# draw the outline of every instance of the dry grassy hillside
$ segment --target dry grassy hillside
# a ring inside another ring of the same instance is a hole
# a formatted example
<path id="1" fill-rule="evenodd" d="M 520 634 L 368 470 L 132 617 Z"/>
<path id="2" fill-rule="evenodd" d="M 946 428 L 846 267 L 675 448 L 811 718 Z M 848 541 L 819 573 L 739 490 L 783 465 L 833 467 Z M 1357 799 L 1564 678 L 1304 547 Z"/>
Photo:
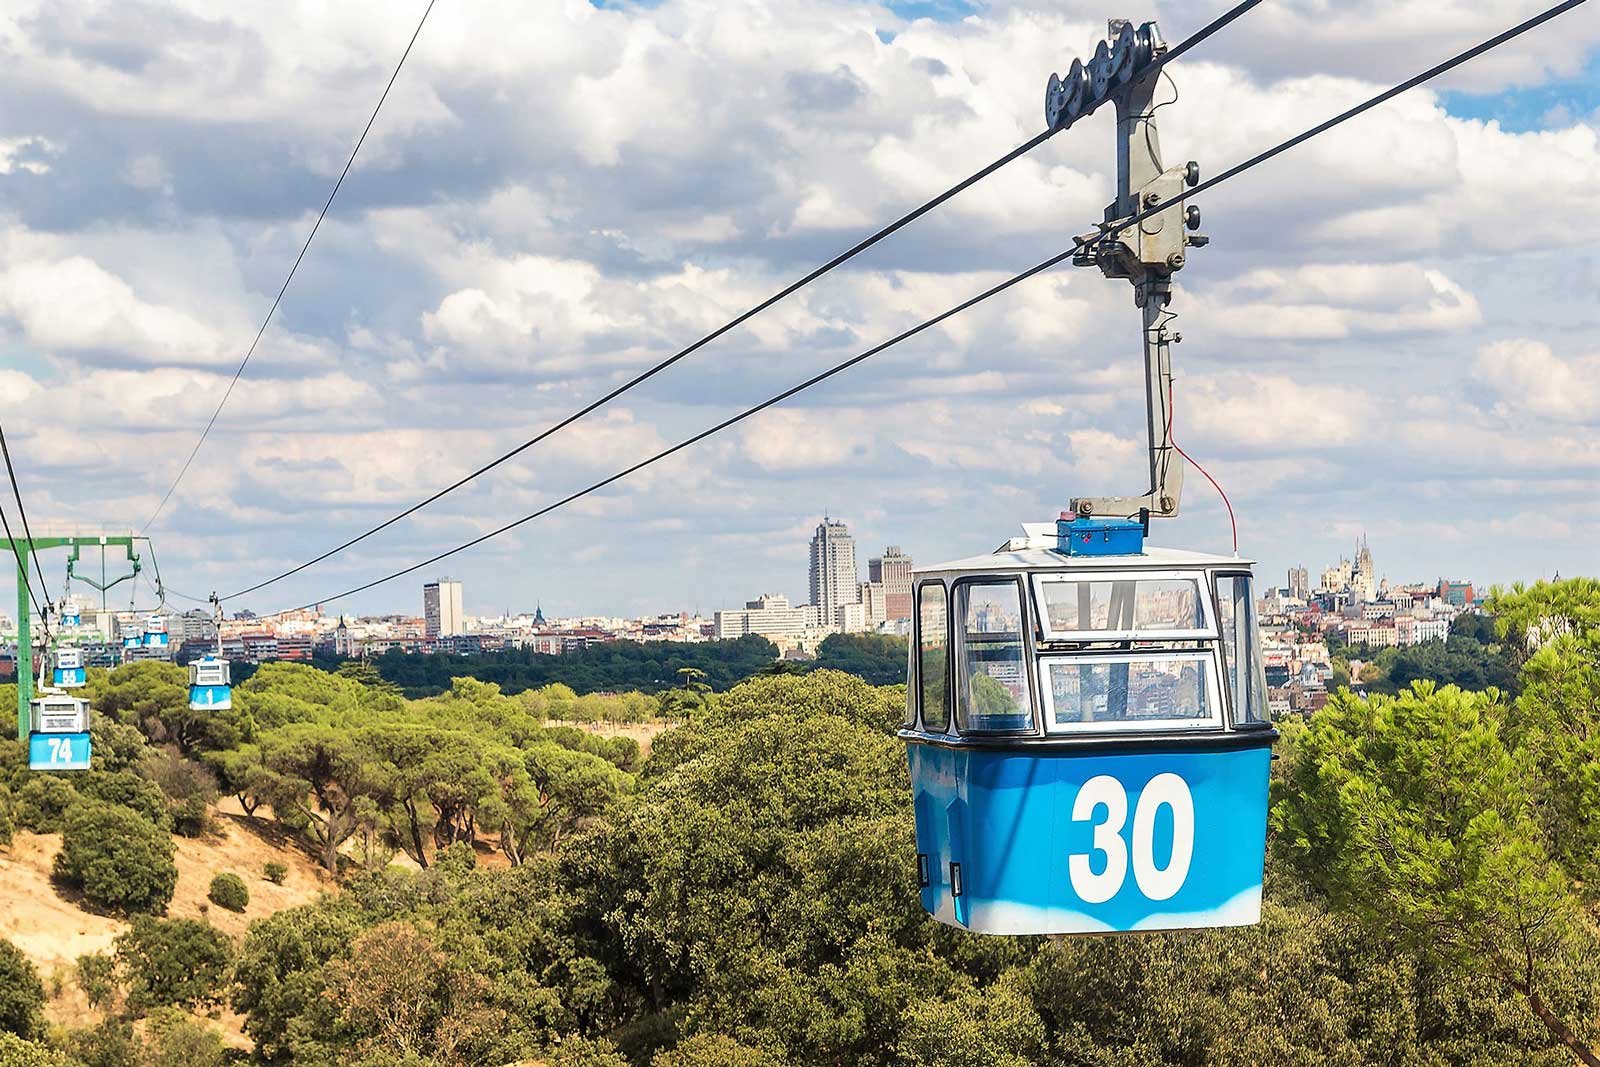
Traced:
<path id="1" fill-rule="evenodd" d="M 250 921 L 311 900 L 331 886 L 325 872 L 292 843 L 274 836 L 264 824 L 258 827 L 242 817 L 225 813 L 215 813 L 216 831 L 200 839 L 174 838 L 179 878 L 168 916 L 203 918 L 236 939 L 243 936 Z M 33 961 L 52 996 L 45 1011 L 51 1022 L 83 1026 L 98 1019 L 73 980 L 78 956 L 110 950 L 114 939 L 130 925 L 123 920 L 82 910 L 75 895 L 58 888 L 51 880 L 52 862 L 61 845 L 60 835 L 17 832 L 13 845 L 0 851 L 0 939 L 10 940 Z M 236 914 L 208 903 L 207 894 L 213 875 L 231 871 L 245 880 L 251 897 L 244 914 Z M 283 885 L 275 885 L 262 875 L 268 861 L 283 863 L 290 871 Z M 234 1019 L 225 1016 L 217 1021 L 231 1045 L 246 1045 Z"/>

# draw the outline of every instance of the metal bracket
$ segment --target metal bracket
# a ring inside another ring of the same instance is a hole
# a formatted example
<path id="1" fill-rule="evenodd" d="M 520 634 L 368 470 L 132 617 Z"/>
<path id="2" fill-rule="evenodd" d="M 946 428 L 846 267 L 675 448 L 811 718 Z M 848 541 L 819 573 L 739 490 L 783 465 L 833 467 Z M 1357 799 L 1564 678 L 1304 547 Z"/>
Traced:
<path id="1" fill-rule="evenodd" d="M 1150 489 L 1137 496 L 1082 497 L 1071 500 L 1071 511 L 1081 517 L 1170 517 L 1178 515 L 1185 464 L 1173 441 L 1171 412 L 1172 380 L 1170 346 L 1182 337 L 1168 328 L 1173 315 L 1166 310 L 1172 295 L 1171 277 L 1187 263 L 1186 248 L 1206 245 L 1208 239 L 1197 233 L 1199 211 L 1175 201 L 1185 187 L 1199 183 L 1197 163 L 1168 168 L 1162 162 L 1152 100 L 1162 72 L 1159 67 L 1136 72 L 1113 97 L 1116 109 L 1118 166 L 1117 196 L 1104 212 L 1104 223 L 1094 232 L 1080 236 L 1074 265 L 1097 267 L 1106 278 L 1131 281 L 1136 305 L 1142 312 L 1149 451 Z M 1129 31 L 1126 22 L 1111 20 L 1108 37 L 1120 41 Z M 1172 205 L 1132 224 L 1136 216 L 1171 201 Z M 1159 41 L 1159 31 L 1147 23 L 1152 39 Z"/>

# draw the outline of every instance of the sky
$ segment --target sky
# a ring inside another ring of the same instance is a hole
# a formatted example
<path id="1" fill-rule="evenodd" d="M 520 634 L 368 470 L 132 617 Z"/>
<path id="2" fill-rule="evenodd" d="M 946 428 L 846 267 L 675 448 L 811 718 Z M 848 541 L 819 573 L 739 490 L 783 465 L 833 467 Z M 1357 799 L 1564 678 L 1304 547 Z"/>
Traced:
<path id="1" fill-rule="evenodd" d="M 148 531 L 173 596 L 235 591 L 322 552 L 525 440 L 1041 130 L 1045 80 L 1091 52 L 1109 17 L 1154 18 L 1175 43 L 1226 7 L 1211 0 L 1114 9 L 1084 2 L 859 4 L 757 0 L 626 2 L 439 0 L 291 289 L 175 497 Z M 1242 552 L 1272 584 L 1300 562 L 1317 574 L 1367 533 L 1380 573 L 1400 582 L 1464 576 L 1486 583 L 1600 571 L 1600 342 L 1597 338 L 1600 4 L 1589 6 L 1198 198 L 1210 242 L 1177 277 L 1174 434 L 1230 493 Z M 331 595 L 443 551 L 609 475 L 1058 252 L 1100 218 L 1116 173 L 1110 110 L 1067 131 L 859 258 L 544 443 L 356 548 L 226 607 L 267 612 L 321 599 L 329 612 L 419 611 L 425 579 L 461 578 L 468 613 L 627 614 L 735 607 L 768 590 L 805 600 L 808 537 L 825 513 L 850 524 L 862 561 L 895 543 L 922 563 L 984 552 L 1078 496 L 1138 493 L 1145 487 L 1142 358 L 1130 286 L 1068 265 L 1040 276 L 706 442 L 451 560 L 342 601 Z M 157 508 L 266 313 L 426 3 L 246 3 L 14 0 L 0 11 L 0 411 L 33 525 L 138 529 Z M 1270 0 L 1170 67 L 1177 99 L 1158 113 L 1163 154 L 1212 174 L 1542 9 L 1544 0 Z M 1227 551 L 1232 539 L 1220 497 L 1191 471 L 1178 519 L 1156 525 L 1154 544 Z M 56 596 L 66 564 L 58 551 L 44 560 Z"/>

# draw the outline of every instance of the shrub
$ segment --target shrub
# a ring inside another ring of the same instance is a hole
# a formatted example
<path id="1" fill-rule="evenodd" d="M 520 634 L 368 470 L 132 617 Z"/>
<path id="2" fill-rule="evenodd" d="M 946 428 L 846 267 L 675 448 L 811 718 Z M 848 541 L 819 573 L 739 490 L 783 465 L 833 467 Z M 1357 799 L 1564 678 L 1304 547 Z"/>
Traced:
<path id="1" fill-rule="evenodd" d="M 22 785 L 16 794 L 14 818 L 17 826 L 38 833 L 56 833 L 62 831 L 66 812 L 80 797 L 68 780 L 50 775 L 34 774 Z"/>
<path id="2" fill-rule="evenodd" d="M 216 1029 L 173 1009 L 165 1009 L 152 1014 L 149 1021 L 144 1067 L 219 1067 L 228 1060 L 221 1034 Z"/>
<path id="3" fill-rule="evenodd" d="M 13 812 L 13 799 L 10 790 L 4 784 L 0 784 L 0 846 L 9 846 L 13 840 L 15 826 Z"/>
<path id="4" fill-rule="evenodd" d="M 174 848 L 170 835 L 131 810 L 93 801 L 76 803 L 65 818 L 62 849 L 55 858 L 54 872 L 62 881 L 81 890 L 90 901 L 107 908 L 127 912 L 162 912 L 172 898 L 178 874 L 173 860 Z"/>
<path id="5" fill-rule="evenodd" d="M 112 957 L 104 953 L 81 955 L 77 961 L 77 980 L 91 1007 L 97 1009 L 108 1009 L 114 1002 L 117 990 L 115 963 Z"/>
<path id="6" fill-rule="evenodd" d="M 0 1032 L 15 1034 L 25 1039 L 43 1035 L 44 1030 L 42 1010 L 45 999 L 44 988 L 33 965 L 10 941 L 0 939 Z M 0 1056 L 0 1063 L 9 1062 Z"/>
<path id="7" fill-rule="evenodd" d="M 216 875 L 211 881 L 208 893 L 208 899 L 220 907 L 241 914 L 249 904 L 249 893 L 244 881 L 236 874 L 225 872 Z"/>
<path id="8" fill-rule="evenodd" d="M 130 771 L 105 772 L 91 771 L 74 780 L 73 786 L 80 796 L 131 809 L 163 829 L 171 829 L 171 820 L 165 795 L 157 785 Z"/>
<path id="9" fill-rule="evenodd" d="M 5 1032 L 0 1032 L 0 1064 L 4 1067 L 79 1067 L 64 1054 Z"/>
<path id="10" fill-rule="evenodd" d="M 550 1062 L 553 1067 L 628 1067 L 628 1061 L 620 1054 L 612 1043 L 604 1038 L 591 1040 L 580 1036 L 567 1037 L 555 1050 Z"/>
<path id="11" fill-rule="evenodd" d="M 144 1045 L 130 1022 L 118 1019 L 107 1019 L 96 1027 L 69 1031 L 61 1043 L 68 1054 L 83 1067 L 149 1067 Z"/>
<path id="12" fill-rule="evenodd" d="M 263 872 L 266 879 L 276 885 L 283 885 L 288 875 L 288 867 L 284 863 L 276 861 L 269 861 L 264 864 Z"/>
<path id="13" fill-rule="evenodd" d="M 115 939 L 115 959 L 128 984 L 128 1006 L 137 1012 L 162 1007 L 207 1008 L 220 1003 L 233 956 L 232 940 L 206 922 L 189 919 L 160 919 L 142 916 L 135 919 L 132 929 Z"/>
<path id="14" fill-rule="evenodd" d="M 204 834 L 208 826 L 208 808 L 205 800 L 196 795 L 174 803 L 171 807 L 171 814 L 174 832 L 187 838 L 198 838 Z"/>

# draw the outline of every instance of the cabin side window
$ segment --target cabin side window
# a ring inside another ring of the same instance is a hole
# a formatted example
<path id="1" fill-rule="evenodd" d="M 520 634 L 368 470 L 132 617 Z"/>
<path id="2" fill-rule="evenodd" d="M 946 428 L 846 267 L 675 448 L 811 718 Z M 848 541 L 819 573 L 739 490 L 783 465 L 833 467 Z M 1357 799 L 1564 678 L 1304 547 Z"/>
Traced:
<path id="1" fill-rule="evenodd" d="M 1026 651 L 1024 646 L 1021 586 L 1016 579 L 999 582 L 969 582 L 958 585 L 958 609 L 960 649 L 959 697 L 956 708 L 958 726 L 962 732 L 1020 732 L 1030 730 L 1032 722 Z"/>
<path id="2" fill-rule="evenodd" d="M 947 596 L 942 582 L 928 582 L 920 586 L 918 592 L 918 677 L 923 729 L 932 732 L 945 732 L 949 724 Z"/>
<path id="3" fill-rule="evenodd" d="M 1268 721 L 1266 684 L 1263 666 L 1258 654 L 1259 642 L 1251 576 L 1239 574 L 1217 576 L 1218 619 L 1223 639 L 1226 668 L 1226 681 L 1230 693 L 1235 725 L 1261 724 Z"/>

